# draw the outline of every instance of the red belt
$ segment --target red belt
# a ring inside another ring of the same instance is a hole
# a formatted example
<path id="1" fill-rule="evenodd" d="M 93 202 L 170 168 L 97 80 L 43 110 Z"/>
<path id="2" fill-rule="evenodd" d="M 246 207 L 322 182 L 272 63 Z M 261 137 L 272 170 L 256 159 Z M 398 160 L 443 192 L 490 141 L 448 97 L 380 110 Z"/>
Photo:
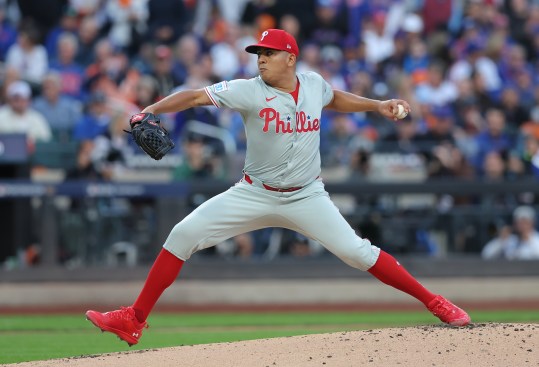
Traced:
<path id="1" fill-rule="evenodd" d="M 265 189 L 270 191 L 281 192 L 291 192 L 299 190 L 303 188 L 303 187 L 280 188 L 271 187 L 271 186 L 264 184 L 262 184 Z M 248 175 L 244 173 L 244 177 L 245 181 L 251 184 L 253 183 L 252 179 Z"/>

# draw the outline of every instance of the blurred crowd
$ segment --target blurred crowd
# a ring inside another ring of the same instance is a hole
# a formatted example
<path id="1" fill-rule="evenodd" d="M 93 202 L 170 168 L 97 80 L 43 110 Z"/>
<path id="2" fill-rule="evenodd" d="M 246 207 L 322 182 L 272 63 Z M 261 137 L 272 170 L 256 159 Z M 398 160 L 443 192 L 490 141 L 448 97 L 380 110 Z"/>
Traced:
<path id="1" fill-rule="evenodd" d="M 37 168 L 60 168 L 64 179 L 120 180 L 127 170 L 141 160 L 133 159 L 141 153 L 123 130 L 130 116 L 170 93 L 187 88 L 200 88 L 222 80 L 257 76 L 256 56 L 244 52 L 245 46 L 254 43 L 265 29 L 279 27 L 294 35 L 300 44 L 299 71 L 315 70 L 334 87 L 374 99 L 404 98 L 411 104 L 412 114 L 396 124 L 373 113 L 340 114 L 324 111 L 321 127 L 322 164 L 328 180 L 423 180 L 450 177 L 496 181 L 539 175 L 539 0 L 110 0 L 0 0 L 0 134 L 25 133 Z M 223 154 L 234 153 L 232 162 L 241 166 L 233 172 L 240 175 L 245 138 L 240 114 L 209 106 L 161 116 L 163 123 L 178 143 L 171 156 L 180 158 L 164 163 L 169 173 L 163 179 L 180 180 L 195 178 L 229 179 Z M 63 151 L 60 161 L 49 160 L 47 152 Z"/>
<path id="2" fill-rule="evenodd" d="M 404 166 L 390 171 L 414 171 L 417 179 L 436 177 L 479 177 L 491 180 L 539 175 L 539 90 L 537 80 L 539 41 L 539 2 L 520 0 L 379 0 L 371 1 L 337 0 L 90 0 L 53 0 L 45 2 L 26 0 L 1 0 L 0 5 L 0 45 L 1 83 L 0 133 L 26 132 L 30 146 L 47 142 L 74 143 L 78 158 L 67 171 L 67 177 L 113 178 L 115 166 L 125 165 L 131 155 L 137 152 L 122 131 L 130 115 L 158 99 L 183 88 L 199 88 L 221 80 L 257 76 L 256 57 L 243 51 L 265 28 L 280 27 L 297 37 L 301 50 L 298 70 L 317 70 L 335 87 L 376 99 L 399 97 L 409 101 L 413 110 L 408 118 L 396 124 L 371 113 L 342 114 L 326 113 L 322 121 L 323 167 L 342 169 L 344 179 L 374 179 L 382 171 L 372 163 Z M 185 128 L 192 119 L 225 130 L 231 135 L 239 152 L 246 148 L 240 116 L 232 112 L 219 113 L 211 106 L 164 116 L 163 122 L 179 143 L 176 154 L 188 157 L 171 178 L 223 177 L 218 144 L 208 144 L 208 138 Z M 371 160 L 372 155 L 396 157 L 418 156 L 410 168 L 410 159 Z"/>

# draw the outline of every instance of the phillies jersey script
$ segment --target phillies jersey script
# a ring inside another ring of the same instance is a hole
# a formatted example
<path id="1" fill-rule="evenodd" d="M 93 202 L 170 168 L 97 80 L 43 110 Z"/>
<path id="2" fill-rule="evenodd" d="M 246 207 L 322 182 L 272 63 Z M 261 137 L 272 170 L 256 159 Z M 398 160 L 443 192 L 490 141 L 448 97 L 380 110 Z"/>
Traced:
<path id="1" fill-rule="evenodd" d="M 247 138 L 247 147 L 244 171 L 249 175 L 257 178 L 269 185 L 276 187 L 291 187 L 304 186 L 320 175 L 320 123 L 321 110 L 333 99 L 333 89 L 318 73 L 308 72 L 296 74 L 300 84 L 297 105 L 291 94 L 268 86 L 260 77 L 247 80 L 224 81 L 205 88 L 208 95 L 215 106 L 231 108 L 240 112 L 244 120 Z"/>

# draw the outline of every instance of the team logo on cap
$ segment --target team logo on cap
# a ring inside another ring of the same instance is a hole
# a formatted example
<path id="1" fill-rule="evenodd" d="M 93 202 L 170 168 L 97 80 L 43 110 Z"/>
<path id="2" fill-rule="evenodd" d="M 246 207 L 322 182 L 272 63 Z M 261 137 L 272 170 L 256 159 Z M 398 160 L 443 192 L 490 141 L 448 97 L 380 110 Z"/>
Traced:
<path id="1" fill-rule="evenodd" d="M 268 35 L 269 33 L 268 31 L 264 31 L 262 34 L 262 36 L 260 40 L 261 41 L 263 41 L 264 37 Z"/>

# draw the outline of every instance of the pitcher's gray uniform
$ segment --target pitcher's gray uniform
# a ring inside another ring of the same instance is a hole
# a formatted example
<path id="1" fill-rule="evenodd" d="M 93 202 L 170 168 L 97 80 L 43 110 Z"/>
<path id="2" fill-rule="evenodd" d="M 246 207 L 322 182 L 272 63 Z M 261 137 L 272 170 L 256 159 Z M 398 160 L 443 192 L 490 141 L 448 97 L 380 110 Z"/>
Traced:
<path id="1" fill-rule="evenodd" d="M 147 324 L 146 320 L 162 293 L 174 282 L 184 263 L 195 251 L 214 245 L 238 234 L 266 227 L 284 227 L 300 233 L 319 242 L 351 266 L 368 271 L 379 280 L 416 298 L 431 312 L 445 323 L 456 326 L 464 326 L 470 323 L 470 315 L 446 299 L 429 291 L 404 269 L 396 259 L 358 236 L 332 203 L 320 177 L 320 116 L 323 107 L 341 112 L 376 111 L 388 118 L 397 118 L 402 103 L 406 112 L 410 111 L 408 103 L 402 100 L 377 101 L 332 89 L 317 73 L 296 74 L 296 58 L 299 54 L 299 49 L 293 36 L 283 30 L 270 29 L 262 32 L 259 43 L 245 47 L 246 52 L 257 54 L 260 77 L 248 80 L 236 80 L 218 83 L 203 89 L 177 92 L 145 108 L 141 114 L 155 114 L 179 111 L 192 107 L 208 105 L 231 108 L 240 112 L 244 121 L 247 137 L 247 151 L 243 178 L 236 185 L 201 205 L 174 227 L 151 268 L 142 290 L 133 305 L 104 313 L 89 309 L 85 316 L 99 329 L 113 333 L 130 345 L 137 344 Z"/>
<path id="2" fill-rule="evenodd" d="M 297 106 L 292 95 L 269 86 L 259 77 L 247 80 L 224 81 L 205 88 L 206 93 L 214 105 L 220 108 L 226 107 L 239 111 L 243 118 L 247 136 L 247 148 L 243 179 L 233 187 L 205 202 L 174 227 L 163 247 L 183 260 L 187 260 L 194 252 L 217 244 L 235 235 L 267 227 L 281 227 L 291 229 L 319 242 L 349 265 L 362 270 L 367 270 L 377 262 L 380 250 L 365 239 L 359 238 L 330 199 L 319 176 L 321 171 L 320 146 L 321 109 L 333 100 L 333 89 L 317 72 L 297 73 L 299 88 Z"/>

